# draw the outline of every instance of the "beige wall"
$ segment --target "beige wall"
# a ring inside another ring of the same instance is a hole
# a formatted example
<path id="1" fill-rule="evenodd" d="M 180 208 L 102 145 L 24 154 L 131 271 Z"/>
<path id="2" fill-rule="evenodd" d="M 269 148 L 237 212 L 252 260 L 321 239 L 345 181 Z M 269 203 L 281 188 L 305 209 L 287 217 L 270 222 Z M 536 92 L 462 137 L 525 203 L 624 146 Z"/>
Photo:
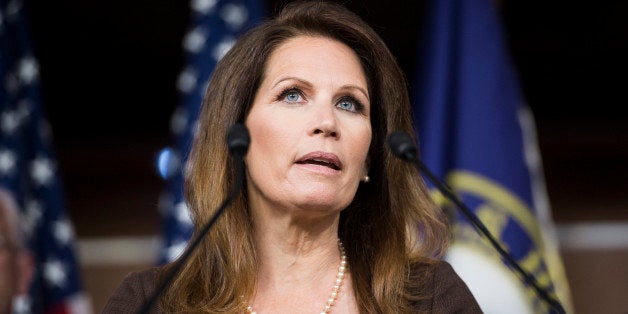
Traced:
<path id="1" fill-rule="evenodd" d="M 597 249 L 581 250 L 563 250 L 562 255 L 565 268 L 570 286 L 574 309 L 578 314 L 611 313 L 628 313 L 628 248 L 626 249 L 602 250 Z"/>

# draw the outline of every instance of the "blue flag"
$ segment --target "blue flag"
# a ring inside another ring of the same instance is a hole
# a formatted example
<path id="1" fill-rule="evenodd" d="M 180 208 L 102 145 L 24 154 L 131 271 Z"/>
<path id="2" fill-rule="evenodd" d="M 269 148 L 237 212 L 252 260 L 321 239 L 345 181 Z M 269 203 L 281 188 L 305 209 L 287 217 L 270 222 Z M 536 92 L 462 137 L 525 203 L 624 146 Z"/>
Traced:
<path id="1" fill-rule="evenodd" d="M 233 45 L 238 36 L 261 20 L 264 14 L 262 2 L 258 0 L 219 0 L 215 1 L 191 0 L 191 28 L 184 38 L 183 45 L 186 55 L 186 64 L 177 81 L 177 87 L 181 96 L 181 102 L 171 118 L 171 130 L 175 142 L 172 147 L 163 150 L 159 157 L 159 170 L 162 176 L 167 179 L 167 188 L 161 195 L 160 206 L 163 217 L 163 248 L 160 255 L 160 263 L 172 261 L 183 252 L 193 231 L 193 227 L 183 194 L 183 185 L 182 169 L 189 151 L 202 99 L 210 76 L 216 64 Z"/>
<path id="2" fill-rule="evenodd" d="M 552 234 L 544 188 L 540 160 L 536 146 L 533 120 L 518 84 L 518 79 L 501 30 L 502 26 L 490 0 L 433 0 L 429 6 L 420 63 L 415 83 L 414 114 L 423 161 L 438 177 L 444 179 L 483 222 L 522 267 L 532 274 L 551 294 L 556 293 L 565 308 L 569 308 L 569 297 L 566 281 L 556 246 L 552 241 Z M 485 312 L 548 312 L 548 306 L 506 268 L 499 258 L 499 254 L 476 232 L 465 218 L 449 207 L 455 238 L 447 258 L 468 285 Z M 440 205 L 450 205 L 435 192 L 435 198 Z"/>
<path id="3" fill-rule="evenodd" d="M 22 0 L 0 0 L 0 188 L 9 192 L 17 204 L 20 212 L 20 219 L 28 246 L 34 258 L 35 273 L 32 281 L 29 295 L 18 298 L 14 304 L 14 313 L 91 313 L 88 299 L 83 291 L 80 273 L 74 251 L 74 236 L 72 224 L 65 212 L 64 199 L 52 145 L 50 132 L 41 102 L 38 79 L 38 65 L 31 48 L 29 31 Z"/>

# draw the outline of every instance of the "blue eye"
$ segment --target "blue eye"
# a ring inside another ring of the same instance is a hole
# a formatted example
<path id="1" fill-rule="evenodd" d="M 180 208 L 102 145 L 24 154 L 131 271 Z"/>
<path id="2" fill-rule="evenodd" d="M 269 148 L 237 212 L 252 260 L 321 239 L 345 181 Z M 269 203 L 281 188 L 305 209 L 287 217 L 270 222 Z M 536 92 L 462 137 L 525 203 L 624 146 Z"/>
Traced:
<path id="1" fill-rule="evenodd" d="M 300 95 L 296 92 L 295 91 L 291 91 L 286 94 L 285 99 L 290 102 L 294 102 L 299 100 Z"/>
<path id="2" fill-rule="evenodd" d="M 289 103 L 293 103 L 302 101 L 303 95 L 302 91 L 297 88 L 290 88 L 285 90 L 278 96 L 277 100 L 282 101 L 288 102 Z"/>
<path id="3" fill-rule="evenodd" d="M 336 105 L 340 109 L 352 112 L 358 112 L 362 111 L 363 107 L 363 105 L 359 102 L 353 98 L 348 96 L 345 96 L 340 99 Z"/>

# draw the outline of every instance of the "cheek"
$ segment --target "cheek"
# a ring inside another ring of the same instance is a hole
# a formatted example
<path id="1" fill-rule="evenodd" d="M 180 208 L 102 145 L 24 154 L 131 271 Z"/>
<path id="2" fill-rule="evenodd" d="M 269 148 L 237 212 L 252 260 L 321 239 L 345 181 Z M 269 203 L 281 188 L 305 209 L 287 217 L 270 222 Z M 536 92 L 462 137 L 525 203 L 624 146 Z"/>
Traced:
<path id="1" fill-rule="evenodd" d="M 288 139 L 283 128 L 285 127 L 281 122 L 275 121 L 261 121 L 257 120 L 249 126 L 251 137 L 251 146 L 254 151 L 269 152 L 273 152 L 280 148 L 285 142 Z"/>
<path id="2" fill-rule="evenodd" d="M 366 161 L 369 149 L 371 144 L 372 138 L 372 132 L 370 124 L 367 125 L 358 137 L 356 141 L 356 147 L 362 154 L 363 161 Z"/>
<path id="3" fill-rule="evenodd" d="M 351 143 L 349 149 L 355 164 L 359 166 L 356 171 L 358 172 L 357 175 L 362 176 L 366 173 L 363 173 L 366 166 L 365 163 L 367 162 L 368 154 L 371 143 L 372 137 L 370 125 L 366 126 L 361 126 L 362 131 L 357 132 L 352 136 Z"/>
<path id="4" fill-rule="evenodd" d="M 247 165 L 251 165 L 249 161 L 268 169 L 270 165 L 277 166 L 281 165 L 286 162 L 283 160 L 290 155 L 286 148 L 293 146 L 293 141 L 290 135 L 295 132 L 290 132 L 291 128 L 287 120 L 275 118 L 269 120 L 268 115 L 262 115 L 258 114 L 251 117 L 251 119 L 247 119 L 246 124 L 251 136 L 251 145 L 246 158 Z"/>

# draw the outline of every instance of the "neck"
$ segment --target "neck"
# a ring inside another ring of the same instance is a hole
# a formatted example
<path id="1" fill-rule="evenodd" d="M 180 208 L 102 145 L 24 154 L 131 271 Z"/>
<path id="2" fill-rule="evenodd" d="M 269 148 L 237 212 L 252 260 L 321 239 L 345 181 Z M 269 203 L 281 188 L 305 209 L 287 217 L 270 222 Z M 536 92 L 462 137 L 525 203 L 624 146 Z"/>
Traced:
<path id="1" fill-rule="evenodd" d="M 328 274 L 327 270 L 336 270 L 340 256 L 340 252 L 338 248 L 338 215 L 335 216 L 305 223 L 287 218 L 283 219 L 270 219 L 261 224 L 255 223 L 255 244 L 259 264 L 258 283 L 268 285 L 283 285 L 301 282 L 318 282 L 322 274 Z"/>
<path id="2" fill-rule="evenodd" d="M 330 297 L 331 290 L 338 274 L 341 257 L 338 241 L 338 232 L 339 212 L 317 213 L 312 214 L 307 210 L 274 210 L 255 208 L 251 208 L 254 225 L 254 237 L 258 267 L 255 296 L 247 302 L 255 309 L 262 312 L 286 313 L 292 312 L 296 309 L 320 309 Z"/>
<path id="3" fill-rule="evenodd" d="M 336 264 L 340 256 L 337 245 L 340 211 L 292 207 L 285 207 L 286 204 L 273 203 L 265 199 L 250 199 L 250 209 L 254 226 L 254 238 L 257 256 L 261 271 L 266 275 L 275 273 L 274 267 L 282 273 L 293 271 L 299 274 L 306 274 L 308 269 L 312 270 L 312 264 L 318 267 L 322 264 L 329 263 Z"/>
<path id="4" fill-rule="evenodd" d="M 271 309 L 276 313 L 293 312 L 297 309 L 302 312 L 304 309 L 320 307 L 323 313 L 330 313 L 337 304 L 346 274 L 347 264 L 344 248 L 340 240 L 336 240 L 336 247 L 338 254 L 327 254 L 326 250 L 320 250 L 321 254 L 306 254 L 307 258 L 301 258 L 299 253 L 282 255 L 292 257 L 293 262 L 284 263 L 289 268 L 282 272 L 276 264 L 262 264 L 258 276 L 257 292 L 252 303 L 246 303 L 247 312 L 251 314 L 257 313 L 250 304 L 254 304 L 263 310 Z M 336 261 L 336 271 L 331 291 L 321 288 L 321 282 L 329 282 L 329 263 L 320 259 L 317 264 L 315 256 L 322 256 L 326 260 L 335 255 L 340 257 Z M 345 301 L 343 305 L 346 310 L 348 303 Z M 275 263 L 282 258 L 274 258 Z M 327 300 L 323 305 L 322 300 Z"/>

